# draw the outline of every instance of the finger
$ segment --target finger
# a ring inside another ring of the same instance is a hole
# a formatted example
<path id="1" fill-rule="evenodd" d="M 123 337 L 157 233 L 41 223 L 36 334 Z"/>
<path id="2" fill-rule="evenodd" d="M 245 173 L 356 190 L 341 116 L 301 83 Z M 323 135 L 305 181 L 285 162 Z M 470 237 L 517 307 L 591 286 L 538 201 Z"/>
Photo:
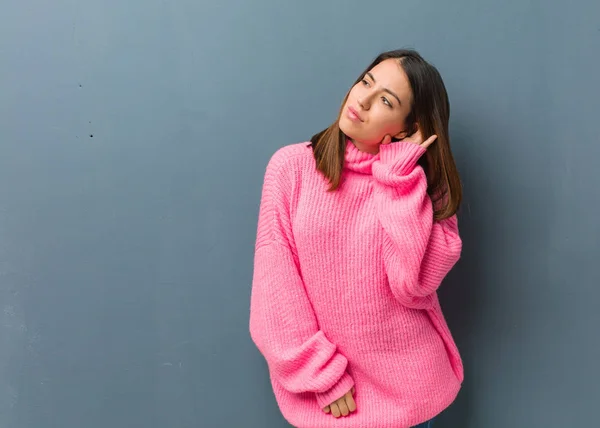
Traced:
<path id="1" fill-rule="evenodd" d="M 346 402 L 349 412 L 353 412 L 356 411 L 356 404 L 354 398 L 352 397 L 352 393 L 347 393 L 345 397 Z"/>
<path id="2" fill-rule="evenodd" d="M 386 145 L 391 143 L 392 139 L 392 137 L 388 134 L 386 134 L 383 139 L 381 143 L 382 145 Z"/>
<path id="3" fill-rule="evenodd" d="M 402 140 L 402 141 L 419 145 L 421 145 L 423 141 L 423 139 L 419 130 L 412 134 L 413 135 L 408 136 Z"/>
<path id="4" fill-rule="evenodd" d="M 420 130 L 418 130 L 408 137 L 409 140 L 414 143 L 419 144 L 423 141 L 423 138 Z"/>
<path id="5" fill-rule="evenodd" d="M 330 413 L 331 409 L 330 411 L 330 406 L 327 406 L 322 409 L 324 413 Z"/>
<path id="6" fill-rule="evenodd" d="M 429 147 L 437 138 L 437 135 L 434 134 L 421 144 L 422 147 L 425 148 Z"/>
<path id="7" fill-rule="evenodd" d="M 330 405 L 331 413 L 335 418 L 339 418 L 341 415 L 340 409 L 339 408 L 337 402 L 335 402 Z"/>
<path id="8" fill-rule="evenodd" d="M 338 406 L 342 415 L 345 416 L 346 416 L 350 413 L 344 396 L 342 398 L 338 400 Z"/>
<path id="9" fill-rule="evenodd" d="M 354 395 L 356 391 L 355 387 L 352 387 L 351 392 L 352 395 Z"/>

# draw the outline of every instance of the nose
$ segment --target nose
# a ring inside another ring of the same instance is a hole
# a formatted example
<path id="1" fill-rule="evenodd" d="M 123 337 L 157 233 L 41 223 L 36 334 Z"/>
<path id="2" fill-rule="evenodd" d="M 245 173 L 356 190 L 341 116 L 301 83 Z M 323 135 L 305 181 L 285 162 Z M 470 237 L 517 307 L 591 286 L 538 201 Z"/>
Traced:
<path id="1" fill-rule="evenodd" d="M 368 110 L 370 104 L 369 99 L 370 98 L 366 95 L 364 95 L 357 98 L 357 101 L 360 107 L 365 110 Z"/>
<path id="2" fill-rule="evenodd" d="M 357 98 L 357 101 L 359 105 L 362 109 L 367 110 L 370 108 L 371 100 L 372 93 L 369 91 L 365 91 L 359 95 Z"/>

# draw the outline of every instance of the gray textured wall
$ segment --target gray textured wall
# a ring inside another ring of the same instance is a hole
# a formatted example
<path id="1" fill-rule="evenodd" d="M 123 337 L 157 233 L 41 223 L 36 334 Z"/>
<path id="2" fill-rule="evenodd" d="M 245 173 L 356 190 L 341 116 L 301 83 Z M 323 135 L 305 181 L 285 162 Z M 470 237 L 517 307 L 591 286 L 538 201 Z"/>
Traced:
<path id="1" fill-rule="evenodd" d="M 443 305 L 466 362 L 466 381 L 459 399 L 443 416 L 439 427 L 482 428 L 530 427 L 561 428 L 595 423 L 600 395 L 600 320 L 599 207 L 600 7 L 598 0 L 562 1 L 334 1 L 60 0 L 0 1 L 0 428 L 207 427 L 285 427 L 271 394 L 264 363 L 248 337 L 247 324 L 255 227 L 264 165 L 277 147 L 306 139 L 332 121 L 344 93 L 363 67 L 382 49 L 414 47 L 439 68 L 446 81 L 453 108 L 451 132 L 467 195 L 461 218 L 465 255 L 442 289 Z"/>

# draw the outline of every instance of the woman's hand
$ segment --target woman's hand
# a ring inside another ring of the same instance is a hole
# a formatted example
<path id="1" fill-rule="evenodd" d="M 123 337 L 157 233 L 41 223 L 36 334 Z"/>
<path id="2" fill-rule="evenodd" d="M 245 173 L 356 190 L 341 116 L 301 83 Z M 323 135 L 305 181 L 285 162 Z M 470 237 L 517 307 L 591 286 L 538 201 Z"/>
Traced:
<path id="1" fill-rule="evenodd" d="M 416 144 L 426 149 L 437 139 L 437 135 L 433 135 L 423 142 L 423 138 L 419 128 L 416 132 L 409 136 L 397 141 L 402 142 L 406 142 Z M 387 133 L 379 144 L 383 145 L 393 144 L 393 138 L 388 134 Z"/>
<path id="2" fill-rule="evenodd" d="M 407 142 L 411 143 L 416 144 L 426 149 L 437 139 L 437 135 L 433 135 L 426 140 L 424 141 L 421 133 L 418 129 L 414 134 L 401 140 L 403 142 Z"/>
<path id="3" fill-rule="evenodd" d="M 355 392 L 354 386 L 351 390 L 342 397 L 324 408 L 322 409 L 326 413 L 331 413 L 335 418 L 339 418 L 341 415 L 346 416 L 355 411 L 356 409 L 356 405 L 353 396 Z"/>

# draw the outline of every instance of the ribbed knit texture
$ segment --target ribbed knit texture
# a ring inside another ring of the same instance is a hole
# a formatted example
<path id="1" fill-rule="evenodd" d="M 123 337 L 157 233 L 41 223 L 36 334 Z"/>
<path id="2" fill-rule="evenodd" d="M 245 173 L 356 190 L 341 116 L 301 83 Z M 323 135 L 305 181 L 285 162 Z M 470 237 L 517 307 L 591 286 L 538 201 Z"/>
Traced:
<path id="1" fill-rule="evenodd" d="M 328 192 L 328 181 L 316 169 L 312 149 L 305 143 L 286 146 L 275 153 L 267 166 L 259 215 L 250 316 L 250 334 L 267 362 L 276 399 L 285 418 L 294 426 L 300 428 L 405 428 L 417 425 L 437 415 L 455 399 L 463 379 L 462 362 L 441 311 L 436 291 L 443 279 L 459 258 L 462 246 L 455 217 L 435 223 L 425 173 L 417 163 L 425 150 L 414 143 L 400 142 L 382 146 L 377 156 L 362 152 L 348 141 L 346 151 L 342 185 L 337 191 Z M 357 411 L 348 416 L 336 419 L 320 410 L 350 390 L 356 386 Z"/>

